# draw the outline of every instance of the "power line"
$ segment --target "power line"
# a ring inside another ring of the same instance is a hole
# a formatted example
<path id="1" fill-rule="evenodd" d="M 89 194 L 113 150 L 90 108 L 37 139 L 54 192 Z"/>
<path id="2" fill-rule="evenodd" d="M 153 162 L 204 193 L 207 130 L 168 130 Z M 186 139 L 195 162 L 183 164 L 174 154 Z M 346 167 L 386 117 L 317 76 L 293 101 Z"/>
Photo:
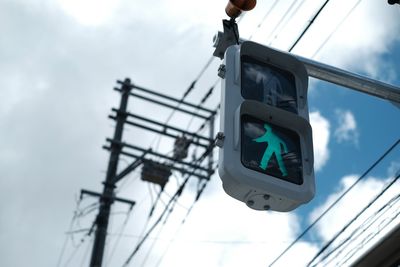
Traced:
<path id="1" fill-rule="evenodd" d="M 71 220 L 70 224 L 68 228 L 69 229 L 66 234 L 64 242 L 57 262 L 57 267 L 60 267 L 61 265 L 62 259 L 66 250 L 67 245 L 68 243 L 69 235 L 70 235 L 75 221 L 77 217 L 77 211 L 79 210 L 79 206 L 81 202 L 81 198 L 79 198 L 76 202 L 76 207 L 72 217 Z"/>
<path id="2" fill-rule="evenodd" d="M 348 256 L 345 260 L 340 263 L 343 263 L 339 266 L 342 266 L 350 260 L 354 255 L 357 251 L 358 250 L 354 249 L 351 252 L 350 257 L 349 255 L 348 257 L 349 253 L 344 256 Z M 386 227 L 395 220 L 400 214 L 400 212 L 399 211 L 395 212 L 395 215 L 388 220 L 387 220 L 385 225 L 383 226 Z M 366 238 L 366 242 L 365 243 L 369 242 L 374 238 L 380 233 L 379 229 L 378 231 L 374 231 L 376 232 L 372 235 L 368 236 L 368 238 Z M 364 241 L 363 242 L 361 247 L 363 247 Z M 381 225 L 378 226 L 381 227 Z"/>
<path id="3" fill-rule="evenodd" d="M 135 254 L 137 253 L 141 246 L 145 241 L 151 233 L 161 221 L 173 202 L 181 195 L 184 188 L 188 182 L 191 176 L 195 173 L 198 168 L 196 167 L 195 169 L 194 167 L 192 172 L 188 174 L 184 181 L 173 196 L 172 197 L 157 220 L 147 232 L 144 236 L 139 242 L 134 250 L 130 255 L 123 265 L 124 266 L 128 266 L 128 265 Z M 213 151 L 214 145 L 215 144 L 211 144 L 208 148 L 194 163 L 200 166 L 200 165 L 205 158 Z"/>
<path id="4" fill-rule="evenodd" d="M 256 28 L 250 36 L 249 39 L 250 41 L 254 35 L 261 27 L 269 16 L 270 14 L 273 10 L 278 2 L 278 0 L 275 0 L 273 4 L 272 4 L 270 8 L 259 23 Z"/>
<path id="5" fill-rule="evenodd" d="M 195 114 L 197 114 L 199 110 L 199 109 L 211 96 L 214 91 L 214 90 L 218 84 L 221 80 L 219 77 L 213 84 L 201 100 L 199 105 L 197 106 L 200 107 L 196 109 Z M 194 120 L 195 116 L 193 115 L 190 120 L 186 128 L 186 131 L 188 131 Z M 213 117 L 214 115 L 215 117 L 216 112 L 215 110 Z"/>
<path id="6" fill-rule="evenodd" d="M 117 240 L 116 240 L 108 258 L 107 263 L 106 265 L 110 265 L 112 259 L 122 237 L 126 227 L 131 215 L 132 211 L 132 209 L 128 209 L 130 210 L 126 213 L 126 217 L 118 232 L 117 236 Z"/>
<path id="7" fill-rule="evenodd" d="M 302 38 L 304 35 L 308 30 L 315 20 L 319 15 L 321 12 L 325 7 L 329 1 L 330 0 L 326 0 L 325 2 L 313 17 L 309 22 L 309 23 L 297 39 L 293 44 L 289 50 L 287 51 L 291 52 L 293 49 Z"/>
<path id="8" fill-rule="evenodd" d="M 196 77 L 192 82 L 181 98 L 180 101 L 175 108 L 170 114 L 167 118 L 164 124 L 167 124 L 172 118 L 175 113 L 177 108 L 179 108 L 181 104 L 186 98 L 193 90 L 198 81 L 204 74 L 214 60 L 215 58 L 212 54 L 211 56 L 206 63 L 201 69 L 199 73 Z M 199 107 L 209 98 L 213 91 L 213 90 L 219 81 L 219 78 L 213 85 L 203 98 L 198 106 Z M 157 141 L 156 149 L 159 145 L 159 143 L 161 139 L 161 136 L 159 136 L 154 139 L 153 143 Z M 239 18 L 236 23 L 239 24 L 244 17 L 245 17 L 246 13 L 243 13 Z M 189 125 L 190 125 L 193 119 L 193 117 L 192 117 L 190 123 L 189 121 Z M 198 111 L 198 109 L 196 109 L 196 114 Z"/>
<path id="9" fill-rule="evenodd" d="M 185 222 L 187 218 L 191 212 L 194 206 L 197 202 L 202 194 L 205 188 L 208 183 L 208 181 L 204 183 L 203 184 L 200 188 L 194 201 L 191 206 L 188 210 L 186 214 L 178 228 L 175 233 L 174 236 L 169 242 L 166 248 L 159 259 L 156 265 L 158 267 L 161 263 L 171 246 L 172 245 Z"/>
<path id="10" fill-rule="evenodd" d="M 389 210 L 395 204 L 400 201 L 400 193 L 394 197 L 387 203 L 381 207 L 381 208 L 368 218 L 355 230 L 353 232 L 349 237 L 344 240 L 336 247 L 331 251 L 329 257 L 334 252 L 340 249 L 336 256 L 331 258 L 331 260 L 327 262 L 328 265 L 332 260 L 337 258 L 344 250 L 347 247 L 354 241 L 358 238 Z M 368 238 L 368 242 L 379 233 L 383 222 L 386 222 L 385 227 L 391 223 L 400 213 L 400 211 L 398 211 L 395 216 L 391 217 L 391 219 L 387 220 L 388 216 L 380 223 L 378 228 L 373 235 L 369 234 L 362 240 L 358 243 L 363 247 Z M 343 264 L 339 264 L 341 267 L 345 263 L 359 250 L 360 246 L 353 246 L 353 249 L 348 252 L 342 259 Z M 370 220 L 373 218 L 375 220 Z"/>
<path id="11" fill-rule="evenodd" d="M 81 263 L 81 265 L 79 266 L 83 267 L 85 263 L 86 259 L 89 254 L 89 250 L 91 246 L 91 245 L 93 242 L 93 238 L 89 241 L 91 242 L 87 242 L 87 246 L 83 255 Z"/>
<path id="12" fill-rule="evenodd" d="M 163 211 L 157 220 L 150 228 L 140 241 L 138 243 L 136 246 L 136 247 L 125 262 L 123 266 L 128 266 L 128 265 L 133 257 L 139 250 L 141 246 L 149 236 L 151 233 L 161 221 L 164 216 L 165 215 L 174 199 L 175 198 L 181 193 L 187 182 L 189 178 L 188 176 L 181 186 L 167 204 Z"/>
<path id="13" fill-rule="evenodd" d="M 85 235 L 80 241 L 80 243 L 75 247 L 70 256 L 64 265 L 65 267 L 69 266 L 70 263 L 75 256 L 80 247 L 83 245 L 86 240 L 88 236 L 89 235 Z"/>
<path id="14" fill-rule="evenodd" d="M 266 39 L 267 40 L 271 39 L 270 38 L 276 31 L 281 25 L 285 19 L 286 19 L 293 8 L 297 2 L 299 0 L 294 0 L 276 25 L 273 31 L 272 30 Z M 269 45 L 273 42 L 271 41 L 270 41 Z"/>
<path id="15" fill-rule="evenodd" d="M 395 143 L 382 154 L 362 175 L 347 189 L 323 212 L 294 240 L 291 244 L 287 247 L 271 262 L 269 266 L 273 265 L 290 249 L 317 223 L 346 195 L 362 180 L 385 158 L 400 142 L 399 138 Z"/>
<path id="16" fill-rule="evenodd" d="M 147 261 L 148 260 L 151 253 L 157 243 L 157 239 L 153 239 L 152 242 L 152 243 L 149 248 L 148 251 L 145 256 L 140 266 L 147 266 L 145 265 Z M 157 232 L 156 237 L 158 237 L 161 233 L 165 225 L 164 223 L 159 229 L 158 234 Z"/>
<path id="17" fill-rule="evenodd" d="M 326 44 L 337 31 L 352 13 L 355 9 L 361 2 L 363 0 L 359 0 L 349 11 L 346 15 L 336 27 L 329 35 L 325 40 L 314 53 L 311 58 L 314 58 Z"/>
<path id="18" fill-rule="evenodd" d="M 399 179 L 400 175 L 399 173 L 388 185 L 371 201 L 351 220 L 329 241 L 325 244 L 313 258 L 307 265 L 308 266 L 314 266 L 318 263 L 311 265 L 328 247 L 346 230 L 354 221 L 358 219 L 363 212 L 367 209 L 371 207 L 371 205 L 385 193 L 398 179 Z M 320 261 L 324 260 L 326 257 L 325 255 Z"/>
<path id="19" fill-rule="evenodd" d="M 172 118 L 176 111 L 176 110 L 186 98 L 193 90 L 198 81 L 204 74 L 214 60 L 215 58 L 212 54 L 211 57 L 207 60 L 206 64 L 202 67 L 199 73 L 196 77 L 192 82 L 181 98 L 180 101 L 175 108 L 170 114 L 167 118 L 164 124 L 167 124 Z M 215 84 L 210 89 L 211 93 L 206 93 L 206 95 L 203 99 L 198 106 L 200 107 L 208 98 L 211 94 L 213 90 L 217 83 L 213 83 Z M 245 15 L 245 13 L 238 19 L 237 23 L 238 25 Z M 160 142 L 161 136 L 159 136 L 156 147 L 158 147 Z M 152 142 L 154 143 L 156 139 Z M 198 109 L 195 111 L 198 112 Z"/>

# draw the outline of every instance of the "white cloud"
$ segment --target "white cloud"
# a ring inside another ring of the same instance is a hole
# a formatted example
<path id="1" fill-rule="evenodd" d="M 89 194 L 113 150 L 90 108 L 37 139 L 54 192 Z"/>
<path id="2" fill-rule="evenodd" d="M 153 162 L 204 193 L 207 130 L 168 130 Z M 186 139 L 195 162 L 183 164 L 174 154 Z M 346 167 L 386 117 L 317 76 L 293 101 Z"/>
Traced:
<path id="1" fill-rule="evenodd" d="M 160 266 L 225 266 L 229 267 L 244 266 L 265 266 L 275 258 L 296 236 L 300 231 L 300 218 L 294 213 L 262 212 L 249 209 L 245 204 L 230 197 L 222 190 L 219 177 L 214 177 L 201 200 L 197 205 L 169 249 Z M 316 246 L 312 244 L 299 242 L 287 256 L 278 262 L 276 266 L 292 266 L 305 263 L 304 261 L 316 252 Z M 162 244 L 159 248 L 161 254 L 168 244 Z M 155 261 L 158 260 L 159 255 L 154 255 Z M 299 261 L 299 255 L 305 256 Z M 200 250 L 202 256 L 198 255 Z M 173 234 L 169 237 L 173 238 Z"/>
<path id="2" fill-rule="evenodd" d="M 341 143 L 344 142 L 351 142 L 355 144 L 356 145 L 358 144 L 359 134 L 357 127 L 357 124 L 354 116 L 352 112 L 348 110 L 344 110 L 338 109 L 334 111 L 337 117 L 337 123 L 338 125 L 334 133 L 335 139 L 336 137 L 337 142 Z"/>
<path id="3" fill-rule="evenodd" d="M 316 171 L 320 171 L 327 162 L 329 158 L 329 148 L 328 148 L 330 133 L 330 124 L 328 120 L 324 117 L 317 111 L 313 112 L 310 112 L 310 122 L 312 126 L 313 132 L 314 157 L 314 167 Z"/>
<path id="4" fill-rule="evenodd" d="M 114 15 L 120 1 L 116 0 L 58 0 L 59 4 L 66 13 L 74 18 L 78 22 L 86 26 L 97 26 L 109 22 Z"/>
<path id="5" fill-rule="evenodd" d="M 395 161 L 391 162 L 387 172 L 389 177 L 396 176 L 400 174 L 400 160 Z"/>
<path id="6" fill-rule="evenodd" d="M 319 48 L 325 40 L 330 39 L 318 54 L 316 59 L 335 66 L 359 72 L 364 72 L 378 79 L 391 82 L 396 76 L 395 67 L 382 60 L 381 56 L 389 53 L 394 42 L 400 38 L 400 24 L 396 22 L 399 16 L 398 6 L 389 6 L 386 1 L 367 0 L 363 1 L 353 9 L 359 0 L 353 0 L 344 2 L 337 0 L 326 6 L 321 14 L 295 49 L 295 53 L 299 53 L 305 56 L 312 56 Z M 347 14 L 352 9 L 352 13 L 340 24 Z M 335 31 L 330 37 L 328 36 Z"/>

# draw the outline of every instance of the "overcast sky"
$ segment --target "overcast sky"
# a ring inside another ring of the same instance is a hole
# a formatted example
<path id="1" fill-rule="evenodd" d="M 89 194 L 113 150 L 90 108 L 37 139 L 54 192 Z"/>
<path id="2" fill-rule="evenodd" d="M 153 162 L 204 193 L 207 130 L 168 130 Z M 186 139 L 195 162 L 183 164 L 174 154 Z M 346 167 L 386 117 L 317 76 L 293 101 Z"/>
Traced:
<path id="1" fill-rule="evenodd" d="M 107 118 L 112 108 L 118 106 L 119 94 L 112 90 L 117 80 L 130 77 L 135 84 L 169 95 L 180 98 L 209 59 L 213 51 L 212 36 L 222 28 L 221 20 L 225 18 L 224 8 L 227 2 L 207 0 L 199 2 L 180 0 L 158 1 L 96 0 L 0 0 L 0 189 L 0 266 L 88 266 L 93 236 L 87 237 L 85 230 L 67 236 L 67 232 L 90 228 L 97 211 L 95 198 L 86 197 L 79 204 L 78 211 L 88 212 L 71 223 L 81 188 L 101 192 L 109 154 L 101 149 L 106 137 L 112 137 L 115 123 Z M 313 134 L 317 192 L 313 201 L 290 213 L 258 212 L 231 198 L 224 192 L 217 174 L 213 176 L 204 193 L 182 226 L 182 220 L 195 197 L 197 181 L 193 178 L 166 223 L 157 229 L 131 262 L 130 266 L 267 266 L 311 222 L 343 192 L 400 137 L 399 108 L 387 101 L 311 79 L 308 97 Z M 292 52 L 399 86 L 400 82 L 400 5 L 391 6 L 384 0 L 344 1 L 332 0 Z M 275 266 L 302 266 L 359 211 L 387 185 L 400 169 L 400 147 L 396 148 L 302 240 L 301 239 Z M 270 1 L 259 1 L 254 10 L 245 15 L 239 24 L 240 36 L 287 51 L 324 1 Z M 161 202 L 151 221 L 146 223 L 149 210 L 158 189 L 141 181 L 136 171 L 118 187 L 118 195 L 138 202 L 126 220 L 128 206 L 121 204 L 114 204 L 105 256 L 105 266 L 122 266 L 147 227 L 151 225 L 164 206 Z M 127 128 L 123 135 L 125 141 L 147 148 L 152 145 L 162 152 L 171 151 L 171 141 L 133 128 Z M 217 79 L 219 59 L 215 58 L 186 100 L 197 104 Z M 166 121 L 170 111 L 130 98 L 129 111 L 160 121 Z M 400 205 L 393 200 L 393 209 L 381 218 L 389 225 L 376 221 L 376 239 L 388 232 L 399 220 L 394 212 Z M 370 246 L 361 236 L 336 259 L 342 265 L 354 261 L 354 247 L 361 247 L 359 254 Z M 363 218 L 366 218 L 400 191 L 396 182 Z M 165 203 L 183 180 L 177 173 L 167 186 L 162 199 Z M 170 123 L 185 129 L 191 119 L 175 113 Z M 205 106 L 214 109 L 220 101 L 219 83 Z M 189 129 L 195 132 L 200 122 L 195 120 Z M 120 168 L 126 166 L 132 159 L 122 158 Z"/>

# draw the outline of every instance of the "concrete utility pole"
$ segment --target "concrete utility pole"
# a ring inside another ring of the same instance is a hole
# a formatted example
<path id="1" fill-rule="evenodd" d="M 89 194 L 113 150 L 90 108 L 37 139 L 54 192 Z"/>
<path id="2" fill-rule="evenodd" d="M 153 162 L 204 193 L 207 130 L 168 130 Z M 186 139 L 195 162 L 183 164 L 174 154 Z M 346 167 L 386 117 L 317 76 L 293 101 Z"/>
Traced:
<path id="1" fill-rule="evenodd" d="M 90 265 L 92 267 L 101 267 L 103 258 L 104 251 L 111 206 L 114 200 L 115 178 L 117 174 L 118 162 L 119 157 L 122 147 L 117 143 L 111 143 L 110 156 L 105 181 L 103 182 L 104 186 L 103 193 L 100 198 L 100 209 L 95 222 L 96 226 L 96 230 Z M 123 84 L 121 90 L 120 112 L 117 113 L 116 126 L 114 134 L 114 140 L 121 142 L 122 140 L 123 126 L 125 121 L 128 101 L 129 95 L 132 87 L 130 85 L 130 79 L 126 79 Z"/>

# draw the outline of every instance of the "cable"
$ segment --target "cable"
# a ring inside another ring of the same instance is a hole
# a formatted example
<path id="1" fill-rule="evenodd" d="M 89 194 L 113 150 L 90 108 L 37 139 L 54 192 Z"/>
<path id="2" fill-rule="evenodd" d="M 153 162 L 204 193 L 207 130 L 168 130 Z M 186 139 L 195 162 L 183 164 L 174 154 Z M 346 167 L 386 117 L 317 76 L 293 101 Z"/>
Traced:
<path id="1" fill-rule="evenodd" d="M 341 248 L 336 254 L 338 254 L 334 257 L 331 257 L 331 260 L 326 263 L 329 264 L 333 260 L 337 258 L 344 250 L 347 247 L 354 241 L 358 238 L 384 215 L 387 211 L 389 209 L 400 200 L 400 193 L 398 195 L 392 198 L 389 202 L 384 205 L 377 211 L 363 222 L 351 235 L 340 243 L 334 250 L 330 251 L 328 256 L 332 255 L 332 253 Z M 386 217 L 379 225 L 378 229 L 375 232 L 375 234 L 370 234 L 365 238 L 359 242 L 362 245 L 355 246 L 343 257 L 341 267 L 346 262 L 357 252 L 354 251 L 358 250 L 364 246 L 366 240 L 368 239 L 368 242 L 375 236 L 379 233 L 381 229 L 381 224 L 388 218 Z M 388 220 L 384 227 L 385 227 L 397 217 L 400 213 L 400 210 L 395 216 Z M 385 211 L 383 210 L 389 208 Z M 372 219 L 375 220 L 368 221 Z"/>
<path id="2" fill-rule="evenodd" d="M 297 39 L 293 44 L 288 51 L 291 52 L 293 49 L 302 38 L 304 35 L 308 30 L 315 20 L 319 15 L 321 12 L 325 7 L 329 1 L 330 0 L 326 0 L 325 2 L 313 17 L 309 22 L 309 23 Z"/>
<path id="3" fill-rule="evenodd" d="M 76 199 L 76 207 L 74 212 L 68 229 L 69 229 L 67 233 L 61 250 L 57 263 L 57 267 L 61 266 L 62 259 L 64 254 L 65 253 L 69 237 L 69 233 L 72 231 L 73 225 L 77 217 L 77 211 L 79 210 L 79 206 L 81 202 L 81 198 L 80 197 L 77 201 Z"/>
<path id="4" fill-rule="evenodd" d="M 359 0 L 350 10 L 346 15 L 336 27 L 329 35 L 324 42 L 323 42 L 312 56 L 311 58 L 314 58 L 326 44 L 330 39 L 337 31 L 341 26 L 347 19 L 350 15 L 360 3 L 363 0 Z"/>
<path id="5" fill-rule="evenodd" d="M 145 264 L 147 261 L 149 257 L 149 256 L 157 243 L 157 239 L 156 239 L 161 233 L 164 228 L 164 225 L 162 225 L 159 229 L 159 230 L 156 235 L 156 238 L 153 239 L 149 249 L 148 250 L 148 251 L 145 256 L 140 266 L 146 266 Z"/>
<path id="6" fill-rule="evenodd" d="M 346 259 L 340 263 L 338 264 L 342 264 L 343 262 L 343 265 L 336 265 L 339 266 L 344 266 L 344 264 L 346 264 L 354 255 L 357 251 L 353 250 L 351 255 Z M 397 212 L 396 216 L 390 219 L 389 223 L 391 222 L 395 219 L 400 215 L 400 212 Z M 371 237 L 370 239 L 371 239 L 377 236 L 379 232 L 375 232 Z M 359 248 L 363 248 L 364 247 L 363 245 Z M 368 242 L 370 241 L 369 239 Z"/>
<path id="7" fill-rule="evenodd" d="M 180 100 L 180 101 L 176 107 L 176 108 L 180 107 L 181 103 L 182 103 L 194 88 L 199 79 L 200 79 L 205 72 L 206 70 L 211 64 L 215 57 L 213 56 L 211 56 L 208 60 L 204 66 L 200 71 L 200 72 L 197 77 L 196 77 L 188 88 L 183 95 Z M 166 124 L 170 121 L 176 110 L 175 108 L 170 114 L 166 120 L 165 123 Z"/>
<path id="8" fill-rule="evenodd" d="M 163 124 L 167 124 L 171 119 L 175 113 L 176 112 L 176 108 L 180 107 L 180 106 L 183 101 L 190 93 L 194 88 L 199 79 L 203 76 L 205 72 L 209 67 L 215 58 L 213 54 L 208 60 L 201 70 L 197 76 L 190 85 L 181 98 L 180 101 L 176 107 L 172 111 Z M 160 135 L 154 139 L 151 146 L 153 146 L 154 142 L 156 142 L 156 146 L 155 144 L 156 150 L 157 150 L 160 143 L 161 137 Z M 236 23 L 239 24 L 244 17 L 246 13 L 243 13 L 239 18 Z M 210 88 L 214 89 L 216 83 Z M 206 94 L 206 98 L 204 101 L 210 96 Z M 198 107 L 196 110 L 196 115 L 198 111 Z M 200 108 L 201 104 L 200 102 L 199 106 Z"/>
<path id="9" fill-rule="evenodd" d="M 82 267 L 86 265 L 84 264 L 88 255 L 89 255 L 89 251 L 92 243 L 94 242 L 94 238 L 91 238 L 90 242 L 87 242 L 87 246 L 82 259 L 80 267 L 81 266 Z"/>
<path id="10" fill-rule="evenodd" d="M 136 247 L 132 253 L 130 255 L 123 265 L 124 266 L 128 266 L 128 265 L 133 257 L 139 250 L 141 246 L 155 228 L 161 221 L 173 200 L 172 198 L 167 204 L 167 205 L 164 209 L 164 210 L 161 214 L 157 220 L 150 228 L 140 241 L 138 243 Z M 187 178 L 185 181 L 174 196 L 174 198 L 178 195 L 186 184 L 186 183 L 188 180 Z"/>
<path id="11" fill-rule="evenodd" d="M 200 107 L 209 99 L 218 83 L 220 82 L 220 78 L 218 78 L 210 88 L 200 102 L 197 109 L 196 108 L 195 114 L 197 114 L 199 110 Z M 188 131 L 195 117 L 196 116 L 192 115 L 190 120 L 186 128 L 186 131 Z M 216 115 L 211 115 L 214 116 Z"/>
<path id="12" fill-rule="evenodd" d="M 358 238 L 375 223 L 379 219 L 384 215 L 387 210 L 384 212 L 382 211 L 388 207 L 389 207 L 389 210 L 392 206 L 393 205 L 400 200 L 400 195 L 395 196 L 397 197 L 392 198 L 389 202 L 384 205 L 377 211 L 369 217 L 360 225 L 345 239 L 332 250 L 328 253 L 330 254 L 325 257 L 327 258 L 340 248 L 342 250 L 340 250 L 336 253 L 337 255 L 331 259 L 331 260 L 327 262 L 327 264 L 331 262 L 333 259 L 337 259 L 337 256 L 338 256 L 342 253 L 344 249 L 350 245 L 352 241 L 354 241 Z M 345 257 L 350 253 L 353 251 L 351 249 L 345 256 Z M 358 248 L 354 247 L 353 250 Z M 361 241 L 363 243 L 365 239 Z M 378 232 L 380 231 L 378 228 Z"/>
<path id="13" fill-rule="evenodd" d="M 68 266 L 76 254 L 79 249 L 83 244 L 86 240 L 87 236 L 86 234 L 80 241 L 80 242 L 74 249 L 70 256 L 66 262 L 64 266 Z"/>
<path id="14" fill-rule="evenodd" d="M 157 220 L 144 236 L 139 242 L 134 250 L 130 255 L 123 265 L 124 266 L 128 266 L 129 263 L 133 257 L 137 252 L 148 237 L 158 224 L 159 224 L 166 213 L 168 211 L 169 207 L 174 200 L 180 196 L 190 177 L 196 172 L 197 168 L 194 168 L 192 172 L 188 174 L 181 186 L 179 188 L 167 204 L 165 208 Z M 213 144 L 209 146 L 209 147 L 202 155 L 202 156 L 195 161 L 195 164 L 199 164 L 200 165 L 203 160 L 207 157 L 209 153 L 211 153 L 214 147 L 214 144 Z"/>
<path id="15" fill-rule="evenodd" d="M 291 11 L 297 2 L 299 0 L 294 0 L 276 25 L 273 31 L 272 30 L 266 39 L 267 40 L 269 40 L 272 35 L 273 35 L 283 22 L 288 16 Z M 271 42 L 270 40 L 269 45 L 271 45 L 272 41 Z M 282 26 L 281 30 L 283 28 Z M 285 24 L 286 26 L 286 23 Z"/>
<path id="16" fill-rule="evenodd" d="M 275 7 L 278 2 L 278 0 L 275 0 L 273 4 L 272 4 L 270 8 L 264 16 L 260 22 L 257 26 L 255 30 L 250 36 L 249 39 L 250 41 L 254 35 L 260 28 L 264 23 L 265 22 L 267 18 Z"/>
<path id="17" fill-rule="evenodd" d="M 118 247 L 120 241 L 122 237 L 128 222 L 130 218 L 132 209 L 129 209 L 127 213 L 126 212 L 126 217 L 118 232 L 117 236 L 117 240 L 116 240 L 109 256 L 107 262 L 106 266 L 108 266 L 111 264 L 111 260 L 114 255 L 115 252 L 117 247 Z"/>
<path id="18" fill-rule="evenodd" d="M 393 179 L 375 198 L 371 201 L 351 220 L 329 241 L 325 244 L 313 258 L 307 265 L 308 266 L 315 266 L 315 264 L 311 265 L 339 236 L 356 220 L 357 220 L 362 213 L 367 209 L 379 198 L 399 179 L 400 175 L 399 175 Z M 326 257 L 325 255 L 320 261 L 324 260 Z"/>
<path id="19" fill-rule="evenodd" d="M 185 222 L 187 218 L 191 212 L 195 204 L 196 204 L 204 190 L 208 182 L 209 181 L 205 182 L 198 192 L 196 197 L 190 208 L 188 210 L 185 216 L 175 233 L 174 233 L 173 237 L 169 242 L 166 248 L 159 259 L 156 265 L 156 267 L 158 267 L 161 263 L 171 246 L 172 244 L 175 240 L 177 236 Z"/>
<path id="20" fill-rule="evenodd" d="M 314 225 L 320 221 L 322 217 L 323 217 L 350 191 L 362 180 L 369 174 L 371 170 L 375 168 L 400 142 L 399 138 L 392 146 L 383 153 L 384 154 L 377 159 L 358 179 L 346 190 L 321 214 L 295 239 L 291 244 L 287 247 L 271 262 L 269 266 L 271 266 L 275 264 L 283 255 L 287 253 L 287 251 L 303 237 Z"/>

